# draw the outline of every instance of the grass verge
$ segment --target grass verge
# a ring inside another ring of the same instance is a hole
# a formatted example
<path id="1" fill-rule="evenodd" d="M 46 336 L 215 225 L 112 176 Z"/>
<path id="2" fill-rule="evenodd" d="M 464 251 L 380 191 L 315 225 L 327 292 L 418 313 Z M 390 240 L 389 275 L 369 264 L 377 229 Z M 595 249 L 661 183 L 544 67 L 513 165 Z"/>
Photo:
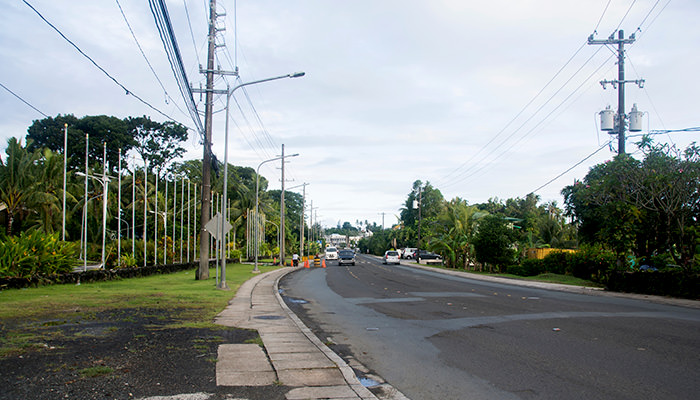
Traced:
<path id="1" fill-rule="evenodd" d="M 517 275 L 502 273 L 492 273 L 488 272 L 449 268 L 443 265 L 432 264 L 432 265 L 421 264 L 419 265 L 448 270 L 452 270 L 476 274 L 480 275 L 493 276 L 513 279 L 522 280 L 536 281 L 540 282 L 561 284 L 586 287 L 605 287 L 602 284 L 588 280 L 581 279 L 570 275 L 565 275 L 550 273 L 545 273 L 534 276 L 526 277 Z"/>
<path id="2" fill-rule="evenodd" d="M 0 356 L 20 353 L 29 348 L 43 345 L 48 338 L 46 330 L 41 328 L 72 321 L 91 320 L 96 313 L 135 308 L 177 310 L 176 316 L 168 327 L 220 328 L 212 322 L 215 316 L 225 308 L 243 282 L 255 276 L 250 265 L 238 264 L 228 264 L 227 269 L 227 282 L 231 290 L 216 290 L 216 269 L 210 269 L 210 280 L 195 280 L 195 271 L 182 271 L 176 273 L 77 285 L 55 285 L 23 289 L 11 289 L 0 292 Z M 260 272 L 267 272 L 278 267 L 260 266 Z"/>

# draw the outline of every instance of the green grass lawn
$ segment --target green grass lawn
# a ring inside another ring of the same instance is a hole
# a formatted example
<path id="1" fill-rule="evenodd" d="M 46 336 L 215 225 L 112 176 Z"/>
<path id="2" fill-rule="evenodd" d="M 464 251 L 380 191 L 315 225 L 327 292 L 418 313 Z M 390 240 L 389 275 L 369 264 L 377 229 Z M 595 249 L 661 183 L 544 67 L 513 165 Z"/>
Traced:
<path id="1" fill-rule="evenodd" d="M 210 269 L 210 280 L 195 280 L 195 270 L 144 277 L 92 283 L 43 286 L 35 288 L 0 290 L 0 358 L 42 348 L 52 339 L 65 339 L 74 334 L 50 328 L 55 325 L 73 324 L 104 318 L 105 312 L 117 315 L 122 322 L 136 319 L 144 315 L 168 319 L 158 324 L 158 329 L 187 327 L 192 328 L 219 329 L 224 328 L 213 323 L 213 318 L 225 308 L 243 282 L 255 276 L 251 265 L 227 264 L 227 284 L 231 290 L 220 290 L 216 288 L 216 269 Z M 278 267 L 260 266 L 260 272 L 267 272 Z M 91 370 L 85 374 L 96 373 Z"/>
<path id="2" fill-rule="evenodd" d="M 225 308 L 229 300 L 233 298 L 240 285 L 254 276 L 251 265 L 229 264 L 227 268 L 227 283 L 231 290 L 216 290 L 216 269 L 210 269 L 210 280 L 195 280 L 195 271 L 182 271 L 176 273 L 77 285 L 54 285 L 35 288 L 5 290 L 0 292 L 0 322 L 8 320 L 17 321 L 34 321 L 47 319 L 75 318 L 76 314 L 87 315 L 102 311 L 124 308 L 161 308 L 181 311 L 178 316 L 179 323 L 189 326 L 210 326 L 214 317 Z M 260 272 L 267 272 L 278 267 L 260 266 Z"/>

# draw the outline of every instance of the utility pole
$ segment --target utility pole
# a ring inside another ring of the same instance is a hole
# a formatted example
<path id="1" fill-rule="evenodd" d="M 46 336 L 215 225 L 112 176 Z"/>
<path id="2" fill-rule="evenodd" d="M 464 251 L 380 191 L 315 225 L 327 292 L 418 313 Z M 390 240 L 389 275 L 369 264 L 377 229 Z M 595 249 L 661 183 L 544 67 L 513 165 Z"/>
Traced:
<path id="1" fill-rule="evenodd" d="M 280 265 L 285 266 L 285 177 L 284 168 L 285 160 L 284 147 L 283 143 L 281 146 L 281 187 L 280 210 L 280 241 L 279 239 L 280 247 L 279 251 L 280 259 Z"/>
<path id="2" fill-rule="evenodd" d="M 310 183 L 303 183 L 302 186 L 303 188 L 302 207 L 300 226 L 300 254 L 303 259 L 304 250 L 304 246 L 305 226 L 304 227 L 305 219 L 305 187 Z"/>
<path id="3" fill-rule="evenodd" d="M 614 32 L 607 40 L 594 40 L 592 35 L 588 36 L 588 45 L 617 45 L 618 61 L 618 80 L 604 80 L 600 82 L 605 90 L 607 83 L 618 89 L 618 106 L 617 115 L 612 129 L 606 129 L 606 126 L 601 129 L 612 131 L 609 133 L 617 133 L 618 137 L 618 155 L 625 154 L 625 136 L 626 124 L 625 103 L 625 83 L 636 83 L 641 89 L 644 84 L 644 80 L 625 80 L 624 60 L 625 58 L 624 49 L 624 45 L 633 43 L 635 39 L 634 33 L 627 39 L 624 38 L 624 30 L 619 30 L 617 39 L 614 38 Z M 601 113 L 602 118 L 604 113 L 612 110 L 606 110 Z"/>
<path id="4" fill-rule="evenodd" d="M 386 213 L 384 212 L 379 213 L 377 214 L 382 216 L 382 228 L 384 231 L 385 227 L 385 222 L 384 218 Z"/>
<path id="5" fill-rule="evenodd" d="M 202 184 L 200 236 L 200 251 L 199 268 L 196 277 L 197 280 L 204 280 L 209 278 L 209 232 L 204 228 L 209 221 L 211 202 L 211 150 L 213 109 L 214 65 L 214 57 L 216 45 L 215 41 L 216 29 L 215 21 L 217 16 L 216 11 L 216 0 L 210 0 L 208 35 L 208 49 L 206 79 L 205 108 L 205 131 L 203 147 Z"/>

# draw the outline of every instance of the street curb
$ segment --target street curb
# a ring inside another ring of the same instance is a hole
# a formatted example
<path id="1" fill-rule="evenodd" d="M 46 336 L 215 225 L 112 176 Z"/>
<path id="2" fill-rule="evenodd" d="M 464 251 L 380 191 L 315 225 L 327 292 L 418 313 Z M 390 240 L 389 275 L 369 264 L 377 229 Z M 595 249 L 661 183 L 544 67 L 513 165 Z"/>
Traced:
<path id="1" fill-rule="evenodd" d="M 319 340 L 317 336 L 291 311 L 284 301 L 279 291 L 279 281 L 285 276 L 302 268 L 302 267 L 291 268 L 278 276 L 274 283 L 274 289 L 275 295 L 280 305 L 289 317 L 312 343 L 327 357 L 337 365 L 349 387 L 362 399 L 375 400 L 379 399 L 359 381 L 351 367 L 339 356 Z"/>

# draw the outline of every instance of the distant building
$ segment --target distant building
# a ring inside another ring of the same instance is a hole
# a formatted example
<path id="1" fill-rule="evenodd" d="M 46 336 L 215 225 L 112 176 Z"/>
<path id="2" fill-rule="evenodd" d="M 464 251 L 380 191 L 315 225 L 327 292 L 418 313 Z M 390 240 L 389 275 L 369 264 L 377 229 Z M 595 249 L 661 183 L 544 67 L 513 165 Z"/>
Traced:
<path id="1" fill-rule="evenodd" d="M 341 248 L 352 247 L 356 247 L 359 241 L 363 238 L 367 237 L 372 236 L 372 232 L 370 231 L 362 232 L 357 236 L 351 236 L 347 235 L 337 234 L 336 233 L 324 236 L 326 243 L 335 247 Z"/>

